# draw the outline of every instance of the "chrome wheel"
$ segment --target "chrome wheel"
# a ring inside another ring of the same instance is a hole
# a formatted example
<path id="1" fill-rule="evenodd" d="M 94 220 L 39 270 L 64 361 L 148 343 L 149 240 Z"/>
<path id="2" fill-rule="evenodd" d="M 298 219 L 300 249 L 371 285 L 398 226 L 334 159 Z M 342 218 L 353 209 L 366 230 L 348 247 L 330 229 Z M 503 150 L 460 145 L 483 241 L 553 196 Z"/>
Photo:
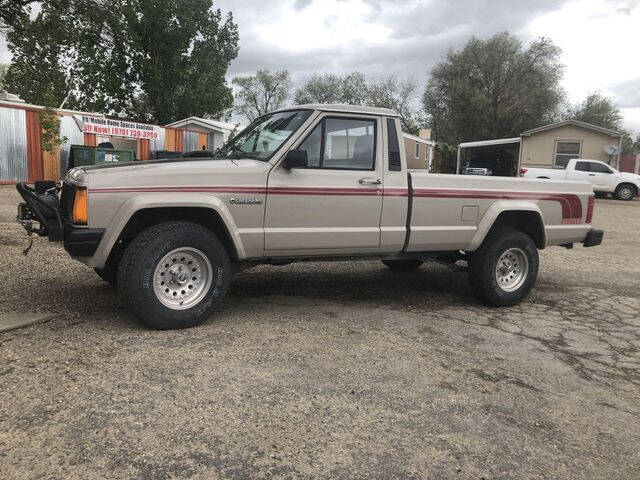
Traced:
<path id="1" fill-rule="evenodd" d="M 182 247 L 174 250 L 167 254 L 158 264 L 155 269 L 153 283 L 155 295 L 162 304 L 173 310 L 181 310 L 189 308 L 200 302 L 207 294 L 212 284 L 213 272 L 209 259 L 198 249 L 187 247 Z"/>
<path id="2" fill-rule="evenodd" d="M 624 200 L 626 200 L 632 198 L 634 193 L 630 187 L 624 186 L 619 191 L 619 197 Z"/>
<path id="3" fill-rule="evenodd" d="M 511 248 L 504 252 L 498 260 L 495 272 L 495 277 L 498 285 L 504 292 L 513 292 L 522 286 L 526 280 L 529 270 L 529 263 L 528 258 L 525 252 L 519 248 Z"/>

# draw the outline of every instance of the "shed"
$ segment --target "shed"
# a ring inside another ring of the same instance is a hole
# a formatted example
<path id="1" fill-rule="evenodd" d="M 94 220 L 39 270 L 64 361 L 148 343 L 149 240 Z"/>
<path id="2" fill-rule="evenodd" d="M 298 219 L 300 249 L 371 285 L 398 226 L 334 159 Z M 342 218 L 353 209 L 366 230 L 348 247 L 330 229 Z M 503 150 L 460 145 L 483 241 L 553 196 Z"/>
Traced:
<path id="1" fill-rule="evenodd" d="M 192 132 L 198 132 L 197 136 L 190 137 L 185 139 L 185 151 L 196 150 L 200 150 L 204 146 L 213 151 L 221 147 L 226 142 L 233 131 L 243 129 L 239 125 L 193 116 L 170 123 L 167 127 L 183 129 Z"/>

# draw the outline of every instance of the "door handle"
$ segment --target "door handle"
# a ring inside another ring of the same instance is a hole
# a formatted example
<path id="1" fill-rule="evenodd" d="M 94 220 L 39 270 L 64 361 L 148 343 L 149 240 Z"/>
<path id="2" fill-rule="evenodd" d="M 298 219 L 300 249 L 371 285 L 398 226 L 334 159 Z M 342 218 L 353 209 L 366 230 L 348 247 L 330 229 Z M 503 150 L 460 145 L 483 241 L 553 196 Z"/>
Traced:
<path id="1" fill-rule="evenodd" d="M 364 177 L 366 178 L 361 178 L 359 181 L 360 184 L 365 185 L 379 185 L 382 183 L 380 178 L 374 178 Z"/>
<path id="2" fill-rule="evenodd" d="M 594 173 L 590 173 L 589 176 L 595 176 L 595 174 Z"/>

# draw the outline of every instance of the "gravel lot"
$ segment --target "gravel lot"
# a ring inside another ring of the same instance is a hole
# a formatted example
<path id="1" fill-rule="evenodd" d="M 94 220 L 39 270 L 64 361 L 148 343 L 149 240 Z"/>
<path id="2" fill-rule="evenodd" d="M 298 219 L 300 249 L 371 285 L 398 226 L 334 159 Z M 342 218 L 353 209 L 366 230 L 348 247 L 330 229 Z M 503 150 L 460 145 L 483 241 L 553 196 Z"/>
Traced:
<path id="1" fill-rule="evenodd" d="M 60 314 L 51 322 L 0 334 L 0 478 L 22 479 L 51 478 L 203 478 L 589 478 L 628 479 L 640 476 L 640 201 L 597 200 L 594 224 L 606 230 L 605 245 L 596 248 L 550 249 L 542 252 L 538 284 L 526 303 L 511 309 L 480 308 L 471 298 L 465 275 L 434 264 L 412 273 L 394 274 L 377 263 L 320 263 L 256 268 L 236 276 L 221 312 L 206 324 L 190 330 L 162 332 L 145 329 L 124 309 L 115 292 L 84 266 L 68 258 L 61 247 L 38 240 L 27 258 L 20 255 L 27 238 L 14 220 L 17 196 L 12 188 L 0 186 L 1 313 L 46 311 Z"/>

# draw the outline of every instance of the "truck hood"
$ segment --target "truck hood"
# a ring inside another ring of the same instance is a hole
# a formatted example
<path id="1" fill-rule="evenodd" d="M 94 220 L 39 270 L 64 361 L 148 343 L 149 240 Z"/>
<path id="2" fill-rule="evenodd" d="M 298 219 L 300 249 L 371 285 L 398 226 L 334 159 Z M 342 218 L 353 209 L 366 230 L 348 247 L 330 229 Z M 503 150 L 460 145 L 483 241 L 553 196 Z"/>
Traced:
<path id="1" fill-rule="evenodd" d="M 95 165 L 78 167 L 87 172 L 93 172 L 107 169 L 120 168 L 134 169 L 149 168 L 150 165 L 155 165 L 169 163 L 206 161 L 210 162 L 219 161 L 228 161 L 228 159 L 197 158 L 188 158 L 184 159 L 180 158 L 172 158 L 168 159 L 162 159 L 127 162 L 111 162 Z"/>
<path id="2" fill-rule="evenodd" d="M 224 185 L 266 185 L 266 177 L 272 165 L 266 162 L 247 159 L 224 159 L 173 159 L 131 162 L 83 167 L 79 167 L 84 173 L 81 183 L 85 183 L 90 189 L 138 187 L 173 186 L 201 186 Z"/>
<path id="3" fill-rule="evenodd" d="M 636 185 L 640 185 L 640 175 L 632 174 L 634 173 L 622 172 L 618 172 L 618 177 L 622 180 L 630 181 L 636 184 Z"/>

